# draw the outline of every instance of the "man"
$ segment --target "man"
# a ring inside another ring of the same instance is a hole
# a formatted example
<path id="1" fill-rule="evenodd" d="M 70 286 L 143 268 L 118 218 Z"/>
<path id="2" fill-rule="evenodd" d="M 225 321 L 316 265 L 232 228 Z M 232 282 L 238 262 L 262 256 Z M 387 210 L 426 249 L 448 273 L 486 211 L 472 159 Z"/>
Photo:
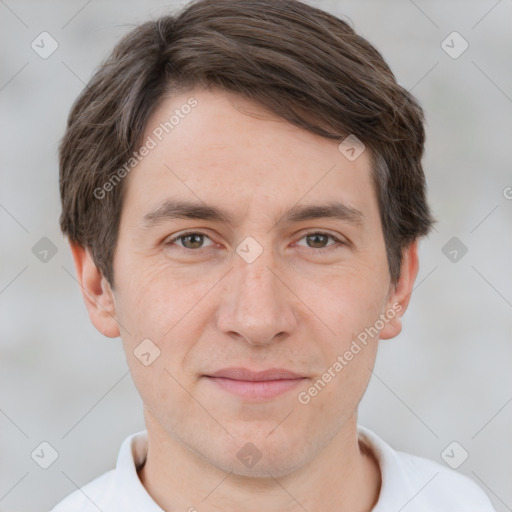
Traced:
<path id="1" fill-rule="evenodd" d="M 298 1 L 252 0 L 204 0 L 191 4 L 176 17 L 167 16 L 136 28 L 119 43 L 74 104 L 60 151 L 62 212 L 61 227 L 70 242 L 77 273 L 91 321 L 104 336 L 122 338 L 132 376 L 143 401 L 146 430 L 125 439 L 115 468 L 64 499 L 53 511 L 318 511 L 492 511 L 488 498 L 470 479 L 428 460 L 395 451 L 374 433 L 357 424 L 357 411 L 374 367 L 378 340 L 398 336 L 418 270 L 418 240 L 428 232 L 433 222 L 426 199 L 422 159 L 424 140 L 422 109 L 398 83 L 378 52 L 343 21 Z"/>

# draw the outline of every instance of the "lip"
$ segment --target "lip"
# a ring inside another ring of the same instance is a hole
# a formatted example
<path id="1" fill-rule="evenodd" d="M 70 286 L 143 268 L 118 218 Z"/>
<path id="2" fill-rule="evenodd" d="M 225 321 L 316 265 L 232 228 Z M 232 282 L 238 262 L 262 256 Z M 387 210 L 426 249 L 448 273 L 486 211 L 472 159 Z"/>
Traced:
<path id="1" fill-rule="evenodd" d="M 242 367 L 232 367 L 230 368 L 226 368 L 219 370 L 214 373 L 207 375 L 209 377 L 219 377 L 236 380 L 245 381 L 262 381 L 285 380 L 297 379 L 304 378 L 304 376 L 282 368 L 273 368 L 261 371 L 252 371 Z"/>
<path id="2" fill-rule="evenodd" d="M 278 396 L 291 390 L 299 385 L 306 377 L 285 369 L 275 368 L 255 372 L 244 368 L 227 368 L 205 376 L 210 381 L 223 390 L 247 400 L 267 400 Z"/>

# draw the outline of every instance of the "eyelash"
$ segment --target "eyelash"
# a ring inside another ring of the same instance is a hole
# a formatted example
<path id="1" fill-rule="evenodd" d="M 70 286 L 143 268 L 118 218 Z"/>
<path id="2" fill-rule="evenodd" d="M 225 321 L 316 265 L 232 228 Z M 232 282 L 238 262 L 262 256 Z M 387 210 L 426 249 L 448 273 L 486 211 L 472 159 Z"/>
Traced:
<path id="1" fill-rule="evenodd" d="M 299 241 L 306 237 L 310 235 L 326 235 L 337 243 L 321 248 L 306 247 L 310 249 L 316 250 L 316 252 L 324 251 L 346 245 L 348 244 L 335 236 L 329 233 L 320 231 L 312 231 L 303 234 Z M 169 240 L 164 244 L 168 246 L 174 245 L 174 242 L 180 239 L 190 235 L 201 235 L 210 239 L 211 239 L 207 234 L 200 231 L 186 231 L 188 232 L 183 232 Z M 200 250 L 206 248 L 191 249 L 183 247 L 176 245 L 180 249 L 189 252 L 196 252 Z"/>

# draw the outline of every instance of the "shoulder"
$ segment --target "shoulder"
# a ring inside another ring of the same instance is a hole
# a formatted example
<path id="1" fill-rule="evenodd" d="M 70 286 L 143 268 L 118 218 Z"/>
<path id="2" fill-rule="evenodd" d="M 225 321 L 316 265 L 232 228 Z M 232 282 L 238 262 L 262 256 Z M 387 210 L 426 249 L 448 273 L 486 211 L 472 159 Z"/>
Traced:
<path id="1" fill-rule="evenodd" d="M 162 512 L 147 492 L 140 481 L 137 471 L 145 459 L 147 452 L 147 431 L 142 431 L 126 437 L 119 451 L 115 469 L 110 470 L 74 491 L 57 504 L 50 512 L 98 512 L 98 510 L 105 512 L 149 511 Z"/>
<path id="2" fill-rule="evenodd" d="M 412 486 L 417 489 L 419 500 L 431 509 L 440 512 L 456 510 L 462 512 L 494 512 L 494 508 L 485 492 L 470 478 L 452 469 L 445 467 L 438 463 L 415 455 L 397 451 L 397 456 L 401 464 L 403 471 Z"/>
<path id="3" fill-rule="evenodd" d="M 381 472 L 382 483 L 380 495 L 373 512 L 387 512 L 393 510 L 403 510 L 409 512 L 481 512 L 496 512 L 485 492 L 470 478 L 460 473 L 431 460 L 394 449 L 373 432 L 365 427 L 358 426 L 359 439 L 370 448 L 378 462 Z"/>
<path id="4" fill-rule="evenodd" d="M 96 478 L 88 483 L 84 486 L 72 492 L 50 510 L 50 512 L 98 512 L 98 509 L 103 510 L 104 507 L 111 494 L 115 470 L 111 470 Z"/>

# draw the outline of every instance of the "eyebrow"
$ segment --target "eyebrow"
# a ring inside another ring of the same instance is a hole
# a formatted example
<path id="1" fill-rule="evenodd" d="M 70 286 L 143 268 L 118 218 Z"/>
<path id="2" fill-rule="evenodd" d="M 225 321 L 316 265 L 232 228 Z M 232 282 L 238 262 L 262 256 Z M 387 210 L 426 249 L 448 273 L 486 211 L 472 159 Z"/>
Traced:
<path id="1" fill-rule="evenodd" d="M 155 209 L 145 214 L 143 218 L 142 227 L 149 228 L 155 225 L 169 220 L 180 219 L 193 219 L 217 222 L 229 225 L 234 225 L 235 217 L 229 212 L 214 206 L 187 200 L 174 200 L 168 199 Z M 295 205 L 278 218 L 274 219 L 274 224 L 298 222 L 322 218 L 330 218 L 343 221 L 356 226 L 363 225 L 364 217 L 362 212 L 341 202 L 330 201 L 324 204 L 314 205 Z"/>

